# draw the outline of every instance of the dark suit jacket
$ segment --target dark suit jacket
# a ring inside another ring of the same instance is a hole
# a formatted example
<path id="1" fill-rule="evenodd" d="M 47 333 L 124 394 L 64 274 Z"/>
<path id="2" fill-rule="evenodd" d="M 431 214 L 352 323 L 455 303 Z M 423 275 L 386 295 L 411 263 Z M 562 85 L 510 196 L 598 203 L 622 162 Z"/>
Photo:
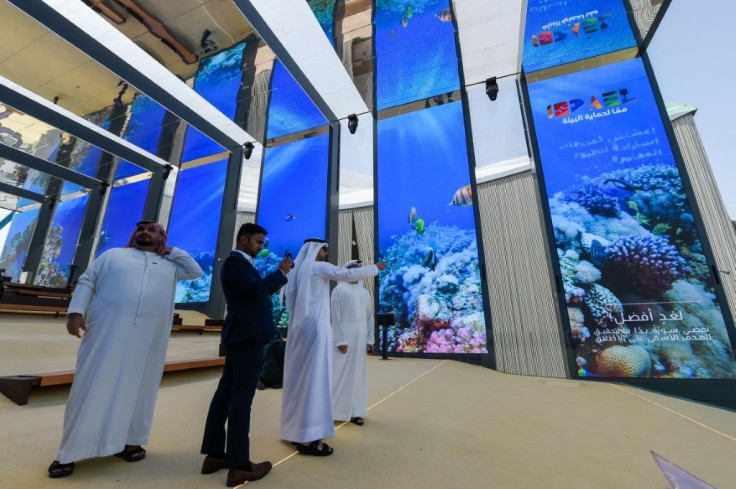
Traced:
<path id="1" fill-rule="evenodd" d="M 280 269 L 262 278 L 254 266 L 237 251 L 232 251 L 222 264 L 221 275 L 221 280 L 227 305 L 227 312 L 222 333 L 222 344 L 229 344 L 245 341 L 268 341 L 274 337 L 274 326 L 271 296 L 288 281 Z"/>

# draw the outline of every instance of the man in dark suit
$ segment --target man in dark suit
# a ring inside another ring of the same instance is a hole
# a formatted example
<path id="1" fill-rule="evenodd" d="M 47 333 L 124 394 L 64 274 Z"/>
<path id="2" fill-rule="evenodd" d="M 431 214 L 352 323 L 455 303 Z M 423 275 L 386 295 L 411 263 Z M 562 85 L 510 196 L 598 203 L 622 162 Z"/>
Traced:
<path id="1" fill-rule="evenodd" d="M 253 265 L 253 260 L 262 249 L 267 231 L 259 225 L 246 223 L 238 230 L 236 247 L 222 264 L 221 280 L 227 305 L 227 312 L 222 334 L 222 343 L 225 349 L 225 364 L 222 376 L 212 400 L 207 417 L 201 452 L 206 455 L 202 468 L 203 475 L 213 473 L 223 468 L 229 468 L 226 486 L 231 487 L 264 477 L 271 469 L 271 462 L 251 463 L 249 449 L 249 430 L 251 406 L 261 368 L 264 344 L 275 336 L 271 296 L 288 281 L 286 277 L 293 265 L 288 254 L 279 264 L 279 269 L 263 278 Z M 226 419 L 228 423 L 228 434 L 225 429 Z"/>

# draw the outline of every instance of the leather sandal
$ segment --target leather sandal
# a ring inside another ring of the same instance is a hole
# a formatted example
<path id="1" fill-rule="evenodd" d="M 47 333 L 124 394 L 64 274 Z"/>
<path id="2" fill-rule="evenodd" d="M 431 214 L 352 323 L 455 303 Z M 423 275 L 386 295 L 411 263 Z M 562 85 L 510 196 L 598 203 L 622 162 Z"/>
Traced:
<path id="1" fill-rule="evenodd" d="M 74 462 L 63 464 L 56 460 L 54 460 L 48 469 L 48 474 L 50 478 L 59 478 L 68 476 L 72 474 L 74 470 Z"/>
<path id="2" fill-rule="evenodd" d="M 350 420 L 350 422 L 360 426 L 364 425 L 365 422 L 363 418 L 358 416 L 359 417 L 352 417 Z"/>
<path id="3" fill-rule="evenodd" d="M 146 450 L 139 445 L 126 448 L 122 451 L 115 454 L 115 456 L 123 459 L 128 462 L 136 462 L 141 460 L 145 458 L 146 454 Z"/>
<path id="4" fill-rule="evenodd" d="M 323 442 L 320 450 L 319 445 L 321 440 L 315 440 L 308 445 L 296 444 L 297 451 L 301 454 L 319 456 L 330 456 L 333 452 L 333 448 L 328 445 L 329 444 Z"/>

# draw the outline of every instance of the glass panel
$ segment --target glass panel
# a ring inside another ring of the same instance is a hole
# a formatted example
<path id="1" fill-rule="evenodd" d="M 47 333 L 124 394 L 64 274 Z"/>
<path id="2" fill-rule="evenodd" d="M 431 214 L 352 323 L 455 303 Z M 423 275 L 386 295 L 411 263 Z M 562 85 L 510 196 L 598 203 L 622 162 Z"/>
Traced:
<path id="1" fill-rule="evenodd" d="M 325 118 L 291 75 L 284 67 L 281 62 L 276 61 L 274 65 L 271 84 L 271 95 L 268 112 L 267 138 L 270 139 L 323 125 L 327 123 Z"/>
<path id="2" fill-rule="evenodd" d="M 227 166 L 227 158 L 217 162 L 182 170 L 179 175 L 171 213 L 171 218 L 168 230 L 169 244 L 185 250 L 194 258 L 205 272 L 199 279 L 176 283 L 176 303 L 203 303 L 209 300 L 219 225 Z"/>
<path id="3" fill-rule="evenodd" d="M 104 219 L 102 223 L 97 246 L 95 253 L 95 257 L 112 248 L 126 246 L 136 224 L 142 218 L 150 179 L 146 179 L 133 183 L 120 186 L 112 186 Z"/>
<path id="4" fill-rule="evenodd" d="M 162 125 L 166 110 L 147 96 L 143 94 L 137 94 L 131 106 L 130 117 L 123 135 L 124 139 L 156 156 L 162 129 Z M 125 160 L 120 160 L 118 164 L 114 179 L 116 180 L 144 173 L 148 171 Z"/>
<path id="5" fill-rule="evenodd" d="M 215 107 L 232 120 L 234 120 L 242 76 L 242 66 L 245 43 L 240 43 L 228 49 L 201 60 L 194 84 L 194 90 Z M 191 126 L 187 130 L 181 161 L 184 162 L 226 151 L 225 149 Z"/>
<path id="6" fill-rule="evenodd" d="M 302 246 L 304 240 L 311 237 L 324 238 L 326 231 L 328 159 L 329 153 L 329 135 L 323 135 L 266 149 L 258 210 L 258 223 L 268 230 L 268 248 L 264 249 L 255 261 L 257 269 L 263 274 L 274 272 L 287 250 L 295 257 Z M 276 294 L 273 298 L 276 318 L 281 317 L 281 325 L 285 327 L 288 321 L 287 313 L 283 314 Z"/>
<path id="7" fill-rule="evenodd" d="M 79 239 L 79 235 L 88 199 L 87 194 L 83 196 L 58 203 L 48 234 L 44 248 L 38 272 L 35 278 L 35 284 L 53 287 L 65 287 L 69 276 L 69 271 L 68 267 L 73 261 Z"/>
<path id="8" fill-rule="evenodd" d="M 35 227 L 39 212 L 39 208 L 18 213 L 14 216 L 0 259 L 0 267 L 5 269 L 5 276 L 11 277 L 13 281 L 18 281 L 22 268 Z"/>
<path id="9" fill-rule="evenodd" d="M 73 147 L 68 165 L 64 162 L 58 162 L 78 172 L 94 178 L 96 175 L 99 163 L 103 153 L 101 149 L 85 141 L 78 139 Z M 112 106 L 95 113 L 91 114 L 85 117 L 86 120 L 106 130 L 109 129 L 111 121 L 110 117 L 113 109 Z M 71 182 L 65 182 L 62 189 L 62 195 L 67 195 L 74 192 L 84 188 Z"/>
<path id="10" fill-rule="evenodd" d="M 636 42 L 623 0 L 529 0 L 527 9 L 525 33 L 523 48 L 523 66 L 526 73 L 576 61 L 636 46 Z"/>
<path id="11" fill-rule="evenodd" d="M 309 5 L 328 39 L 333 46 L 335 45 L 333 31 L 336 0 L 308 0 Z"/>
<path id="12" fill-rule="evenodd" d="M 529 85 L 532 110 L 570 322 L 570 327 L 580 376 L 678 378 L 736 378 L 736 366 L 722 312 L 712 287 L 713 281 L 700 238 L 651 85 L 641 59 L 636 59 Z"/>
<path id="13" fill-rule="evenodd" d="M 389 330 L 390 349 L 397 352 L 414 353 L 486 353 L 486 331 L 470 176 L 468 163 L 462 105 L 459 101 L 379 121 L 378 126 L 378 242 L 380 259 L 387 262 L 387 269 L 380 275 L 379 312 L 394 312 L 397 325 Z"/>
<path id="14" fill-rule="evenodd" d="M 448 0 L 421 0 L 412 2 L 387 0 L 377 0 L 375 10 L 375 49 L 377 61 L 377 103 L 378 110 L 450 92 L 460 88 L 454 26 Z"/>

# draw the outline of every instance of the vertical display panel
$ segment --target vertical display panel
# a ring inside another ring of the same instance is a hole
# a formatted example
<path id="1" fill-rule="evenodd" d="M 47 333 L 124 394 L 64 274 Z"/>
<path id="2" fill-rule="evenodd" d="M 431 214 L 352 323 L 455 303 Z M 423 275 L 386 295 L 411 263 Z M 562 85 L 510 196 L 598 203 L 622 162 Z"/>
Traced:
<path id="1" fill-rule="evenodd" d="M 163 120 L 167 111 L 149 97 L 143 94 L 137 94 L 131 106 L 130 117 L 123 135 L 124 139 L 149 152 L 156 155 L 161 134 Z M 144 173 L 146 170 L 125 160 L 119 160 L 114 179 L 117 180 Z"/>
<path id="2" fill-rule="evenodd" d="M 713 282 L 700 237 L 646 71 L 641 58 L 536 83 L 528 87 L 552 223 L 577 363 L 579 376 L 683 378 L 736 378 L 736 363 L 724 318 L 712 286 Z"/>
<path id="3" fill-rule="evenodd" d="M 600 55 L 636 46 L 636 42 L 623 0 L 528 0 L 523 48 L 523 68 L 527 73 Z"/>
<path id="4" fill-rule="evenodd" d="M 378 246 L 380 259 L 388 264 L 386 270 L 379 275 L 379 312 L 394 312 L 397 325 L 389 333 L 391 351 L 410 353 L 487 353 L 486 329 L 471 185 L 462 107 L 460 101 L 383 120 L 378 122 L 378 161 L 377 176 Z"/>
<path id="5" fill-rule="evenodd" d="M 80 197 L 58 203 L 46 240 L 38 272 L 35 278 L 35 284 L 51 287 L 65 287 L 69 276 L 69 271 L 68 267 L 73 261 L 79 239 L 79 235 L 88 199 L 87 194 Z"/>
<path id="6" fill-rule="evenodd" d="M 201 61 L 194 83 L 194 90 L 216 108 L 230 119 L 234 120 L 240 88 L 242 75 L 243 54 L 245 47 L 245 43 L 240 43 L 228 49 L 206 58 Z M 181 161 L 184 162 L 208 156 L 225 151 L 225 149 L 191 126 L 187 128 Z"/>
<path id="7" fill-rule="evenodd" d="M 271 94 L 268 111 L 267 139 L 271 139 L 320 126 L 328 123 L 325 118 L 280 61 L 275 61 L 271 81 Z"/>
<path id="8" fill-rule="evenodd" d="M 169 244 L 187 251 L 200 266 L 204 272 L 202 277 L 194 280 L 177 282 L 175 299 L 176 303 L 203 303 L 209 300 L 218 234 L 227 165 L 227 159 L 216 162 L 180 171 L 175 192 L 168 231 Z"/>
<path id="9" fill-rule="evenodd" d="M 99 163 L 103 153 L 101 149 L 81 139 L 77 139 L 72 150 L 68 164 L 69 168 L 94 178 L 96 175 Z M 111 118 L 113 107 L 111 106 L 84 117 L 85 119 L 105 130 L 109 130 L 111 123 Z M 65 182 L 62 188 L 62 195 L 66 195 L 84 188 L 71 182 Z M 62 165 L 66 162 L 58 162 Z"/>
<path id="10" fill-rule="evenodd" d="M 112 186 L 104 219 L 101 226 L 96 250 L 95 257 L 107 250 L 116 247 L 124 247 L 127 243 L 137 222 L 142 218 L 150 180 L 147 179 L 121 186 Z"/>
<path id="11" fill-rule="evenodd" d="M 454 91 L 460 88 L 454 26 L 452 20 L 452 13 L 449 0 L 424 0 L 414 1 L 376 0 L 374 17 L 375 33 L 377 104 L 379 110 Z"/>
<path id="12" fill-rule="evenodd" d="M 39 208 L 17 213 L 13 218 L 2 253 L 0 257 L 0 268 L 5 269 L 4 275 L 10 277 L 14 281 L 18 281 L 28 250 L 38 217 L 39 212 Z"/>
<path id="13" fill-rule="evenodd" d="M 325 238 L 326 230 L 328 161 L 329 153 L 329 134 L 314 137 L 266 149 L 265 155 L 257 217 L 258 223 L 268 231 L 268 245 L 255 260 L 256 267 L 263 275 L 275 271 L 280 261 L 288 250 L 295 259 L 306 238 Z M 279 302 L 277 294 L 273 296 L 275 317 L 283 327 L 288 323 L 288 316 Z"/>

